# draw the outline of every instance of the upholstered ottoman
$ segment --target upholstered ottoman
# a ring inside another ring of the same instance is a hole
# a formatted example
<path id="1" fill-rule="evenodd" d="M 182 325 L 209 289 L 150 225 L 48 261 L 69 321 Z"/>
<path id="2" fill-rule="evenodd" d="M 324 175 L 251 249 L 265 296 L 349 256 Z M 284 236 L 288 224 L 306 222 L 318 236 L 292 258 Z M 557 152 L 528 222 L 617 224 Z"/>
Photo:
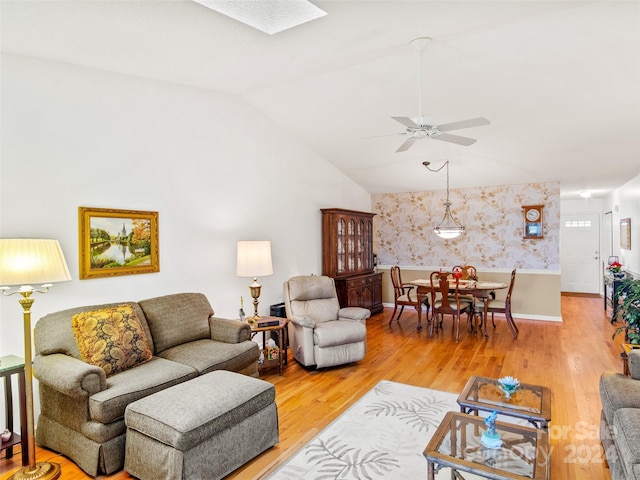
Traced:
<path id="1" fill-rule="evenodd" d="M 215 371 L 166 389 L 129 404 L 125 412 L 126 435 L 125 470 L 133 476 L 143 480 L 220 479 L 278 442 L 278 420 L 274 386 L 268 382 L 228 371 Z"/>

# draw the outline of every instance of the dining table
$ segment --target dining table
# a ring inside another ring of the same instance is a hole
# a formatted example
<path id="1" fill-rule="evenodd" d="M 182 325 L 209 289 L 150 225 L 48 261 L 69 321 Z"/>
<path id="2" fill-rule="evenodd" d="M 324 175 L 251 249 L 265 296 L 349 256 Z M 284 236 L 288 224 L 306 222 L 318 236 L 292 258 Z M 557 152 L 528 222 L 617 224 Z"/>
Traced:
<path id="1" fill-rule="evenodd" d="M 492 291 L 508 288 L 507 284 L 499 282 L 468 280 L 458 280 L 458 294 L 469 295 L 482 300 L 484 304 L 483 323 L 484 336 L 488 338 L 487 326 L 489 297 Z M 432 287 L 430 279 L 417 279 L 406 283 L 416 286 L 416 292 L 419 304 L 421 304 L 422 300 L 431 293 Z M 455 285 L 451 284 L 450 291 L 455 290 Z"/>

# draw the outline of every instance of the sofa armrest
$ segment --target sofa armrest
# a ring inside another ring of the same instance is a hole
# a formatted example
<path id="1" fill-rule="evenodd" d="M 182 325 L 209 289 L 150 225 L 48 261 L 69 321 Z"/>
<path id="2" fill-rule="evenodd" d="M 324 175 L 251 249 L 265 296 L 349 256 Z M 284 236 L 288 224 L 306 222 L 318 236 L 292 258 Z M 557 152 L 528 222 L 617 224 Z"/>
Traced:
<path id="1" fill-rule="evenodd" d="M 363 321 L 371 316 L 370 310 L 364 308 L 358 307 L 346 307 L 340 309 L 338 313 L 338 318 L 341 320 L 348 320 Z"/>
<path id="2" fill-rule="evenodd" d="M 630 375 L 632 379 L 640 380 L 640 349 L 632 349 L 628 355 L 628 366 Z"/>
<path id="3" fill-rule="evenodd" d="M 209 321 L 210 331 L 212 340 L 228 343 L 240 343 L 244 341 L 251 340 L 251 329 L 249 324 L 241 322 L 237 320 L 233 320 L 210 316 Z"/>
<path id="4" fill-rule="evenodd" d="M 107 388 L 106 375 L 103 369 L 67 355 L 57 353 L 46 355 L 35 355 L 33 366 L 34 374 L 38 381 L 56 390 L 73 397 L 79 397 L 90 396 Z"/>

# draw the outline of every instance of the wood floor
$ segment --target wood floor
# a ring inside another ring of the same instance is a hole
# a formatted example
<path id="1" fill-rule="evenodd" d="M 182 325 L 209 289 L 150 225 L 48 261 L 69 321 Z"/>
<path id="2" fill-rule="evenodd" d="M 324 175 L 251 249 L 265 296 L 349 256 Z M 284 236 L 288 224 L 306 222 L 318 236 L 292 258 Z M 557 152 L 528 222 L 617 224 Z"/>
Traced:
<path id="1" fill-rule="evenodd" d="M 562 296 L 563 323 L 516 320 L 521 332 L 519 338 L 514 340 L 503 318 L 496 317 L 497 329 L 489 329 L 490 339 L 485 339 L 462 329 L 459 344 L 454 342 L 450 319 L 445 319 L 445 329 L 429 340 L 427 331 L 416 332 L 417 312 L 406 309 L 399 325 L 388 326 L 391 308 L 368 320 L 368 351 L 365 359 L 355 364 L 318 371 L 304 369 L 291 359 L 282 377 L 277 374 L 277 369 L 262 378 L 275 384 L 280 424 L 280 443 L 228 477 L 235 480 L 259 478 L 284 460 L 382 379 L 459 393 L 471 374 L 493 377 L 512 375 L 524 382 L 548 386 L 552 391 L 552 419 L 550 431 L 552 453 L 550 478 L 563 480 L 610 479 L 598 437 L 599 418 L 601 407 L 598 390 L 599 375 L 605 370 L 622 371 L 619 340 L 610 339 L 614 328 L 605 314 L 601 297 Z M 37 460 L 50 460 L 61 464 L 64 480 L 90 479 L 69 460 L 46 449 L 37 449 Z M 15 455 L 13 460 L 0 459 L 0 478 L 5 478 L 19 466 L 20 455 Z M 103 479 L 121 480 L 131 478 L 127 473 L 119 472 L 113 475 L 97 477 Z"/>

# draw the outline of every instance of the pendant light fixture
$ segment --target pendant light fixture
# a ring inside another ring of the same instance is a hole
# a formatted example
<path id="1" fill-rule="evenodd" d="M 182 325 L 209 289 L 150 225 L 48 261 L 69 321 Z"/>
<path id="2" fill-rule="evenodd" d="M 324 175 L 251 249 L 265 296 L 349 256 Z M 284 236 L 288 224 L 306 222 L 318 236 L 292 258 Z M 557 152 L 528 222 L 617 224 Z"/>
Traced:
<path id="1" fill-rule="evenodd" d="M 439 172 L 442 168 L 446 166 L 447 182 L 445 212 L 442 220 L 439 225 L 433 228 L 434 233 L 440 237 L 446 239 L 450 239 L 458 237 L 462 233 L 464 232 L 465 228 L 453 218 L 451 211 L 451 203 L 449 200 L 449 162 L 448 160 L 438 169 L 429 168 L 430 162 L 426 161 L 422 164 L 430 171 L 435 172 Z"/>

